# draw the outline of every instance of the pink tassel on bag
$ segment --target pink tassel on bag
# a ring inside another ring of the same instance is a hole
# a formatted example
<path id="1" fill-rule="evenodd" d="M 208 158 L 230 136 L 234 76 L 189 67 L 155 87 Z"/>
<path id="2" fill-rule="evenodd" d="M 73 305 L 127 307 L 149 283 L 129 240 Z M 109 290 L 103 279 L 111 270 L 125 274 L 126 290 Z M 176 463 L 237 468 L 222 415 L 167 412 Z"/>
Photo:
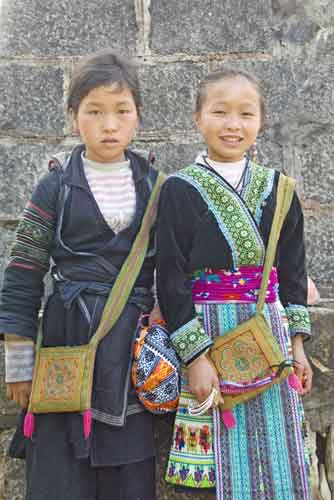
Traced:
<path id="1" fill-rule="evenodd" d="M 299 379 L 295 373 L 291 373 L 288 377 L 288 383 L 291 388 L 295 390 L 300 394 L 304 393 L 303 392 L 303 388 L 301 383 Z"/>
<path id="2" fill-rule="evenodd" d="M 236 421 L 233 412 L 230 410 L 222 410 L 221 413 L 222 419 L 225 425 L 228 429 L 234 428 L 236 425 Z"/>
<path id="3" fill-rule="evenodd" d="M 33 413 L 28 412 L 25 416 L 24 423 L 24 430 L 23 428 L 24 437 L 31 439 L 33 435 L 35 427 L 35 418 L 33 414 Z"/>
<path id="4" fill-rule="evenodd" d="M 91 410 L 85 410 L 82 415 L 83 416 L 83 420 L 84 436 L 87 440 L 90 435 L 91 429 L 92 417 Z"/>

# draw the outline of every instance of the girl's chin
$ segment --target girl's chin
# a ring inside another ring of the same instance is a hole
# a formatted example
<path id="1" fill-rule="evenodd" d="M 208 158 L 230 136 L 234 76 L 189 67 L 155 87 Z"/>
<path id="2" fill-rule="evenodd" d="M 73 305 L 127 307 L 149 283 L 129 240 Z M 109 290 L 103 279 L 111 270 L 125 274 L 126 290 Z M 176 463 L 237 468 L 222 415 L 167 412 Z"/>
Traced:
<path id="1" fill-rule="evenodd" d="M 230 151 L 228 152 L 220 153 L 216 153 L 210 154 L 209 152 L 209 156 L 213 161 L 222 162 L 237 162 L 242 160 L 245 156 L 245 152 L 242 152 L 234 153 Z"/>

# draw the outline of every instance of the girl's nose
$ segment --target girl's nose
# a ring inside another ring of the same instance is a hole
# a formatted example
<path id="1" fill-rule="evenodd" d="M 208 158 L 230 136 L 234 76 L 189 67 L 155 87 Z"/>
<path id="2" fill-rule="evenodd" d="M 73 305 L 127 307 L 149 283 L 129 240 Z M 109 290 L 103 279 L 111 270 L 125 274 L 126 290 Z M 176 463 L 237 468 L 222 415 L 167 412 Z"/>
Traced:
<path id="1" fill-rule="evenodd" d="M 231 114 L 232 115 L 227 115 L 225 121 L 225 127 L 230 130 L 239 130 L 241 126 L 240 123 L 239 117 L 236 116 Z"/>
<path id="2" fill-rule="evenodd" d="M 107 114 L 104 116 L 103 125 L 104 130 L 116 130 L 118 127 L 118 120 L 116 116 L 112 114 Z"/>

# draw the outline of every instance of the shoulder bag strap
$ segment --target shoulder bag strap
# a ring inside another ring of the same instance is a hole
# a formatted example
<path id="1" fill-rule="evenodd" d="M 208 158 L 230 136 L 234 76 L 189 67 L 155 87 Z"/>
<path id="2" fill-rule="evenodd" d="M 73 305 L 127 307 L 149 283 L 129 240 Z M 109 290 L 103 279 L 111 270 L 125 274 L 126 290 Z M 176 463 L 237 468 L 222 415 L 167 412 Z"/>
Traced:
<path id="1" fill-rule="evenodd" d="M 119 318 L 131 292 L 140 271 L 145 258 L 149 242 L 150 231 L 155 221 L 157 213 L 159 194 L 165 179 L 165 174 L 159 172 L 143 217 L 140 229 L 132 246 L 130 253 L 124 262 L 113 287 L 106 302 L 98 328 L 90 341 L 91 344 L 96 346 L 109 332 Z"/>
<path id="2" fill-rule="evenodd" d="M 278 183 L 276 207 L 269 238 L 266 254 L 260 290 L 256 310 L 257 314 L 261 312 L 263 308 L 265 300 L 269 277 L 274 261 L 278 242 L 281 230 L 285 219 L 291 205 L 295 187 L 295 180 L 282 174 L 280 174 Z"/>

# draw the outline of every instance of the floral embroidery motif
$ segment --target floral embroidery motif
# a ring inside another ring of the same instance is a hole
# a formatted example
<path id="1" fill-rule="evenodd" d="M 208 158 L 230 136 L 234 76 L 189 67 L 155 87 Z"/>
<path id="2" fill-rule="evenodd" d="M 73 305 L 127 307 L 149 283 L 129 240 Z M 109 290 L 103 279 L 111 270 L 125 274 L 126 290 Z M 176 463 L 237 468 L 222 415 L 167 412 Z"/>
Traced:
<path id="1" fill-rule="evenodd" d="M 211 436 L 210 429 L 208 425 L 203 425 L 201 429 L 200 430 L 199 441 L 199 445 L 206 455 L 207 454 L 211 447 L 211 441 L 210 443 Z"/>
<path id="2" fill-rule="evenodd" d="M 310 319 L 308 311 L 306 307 L 301 305 L 290 304 L 285 308 L 288 320 L 290 331 L 291 336 L 301 333 L 307 335 L 311 335 L 311 326 Z"/>
<path id="3" fill-rule="evenodd" d="M 188 426 L 187 445 L 188 450 L 192 451 L 196 450 L 197 446 L 197 428 L 194 426 L 190 426 L 189 428 Z"/>
<path id="4" fill-rule="evenodd" d="M 79 360 L 74 357 L 73 359 L 60 360 L 56 363 L 52 362 L 46 367 L 45 374 L 45 397 L 53 399 L 62 398 L 67 396 L 70 399 L 75 391 L 75 383 L 79 383 L 76 375 L 79 371 L 80 365 Z"/>
<path id="5" fill-rule="evenodd" d="M 257 373 L 258 378 L 262 378 L 270 373 L 270 366 L 265 358 L 261 349 L 251 331 L 249 331 L 229 343 L 220 350 L 220 364 L 223 371 L 223 378 L 231 382 L 240 383 L 246 383 L 254 379 L 254 373 Z"/>
<path id="6" fill-rule="evenodd" d="M 194 318 L 174 332 L 171 336 L 171 340 L 172 344 L 182 361 L 187 363 L 194 357 L 212 344 L 212 340 L 208 336 L 201 324 L 198 318 Z"/>
<path id="7" fill-rule="evenodd" d="M 255 223 L 240 197 L 232 190 L 219 178 L 213 173 L 197 166 L 189 166 L 175 175 L 184 179 L 192 184 L 199 191 L 211 210 L 215 216 L 218 223 L 230 246 L 232 253 L 235 267 L 239 267 L 240 265 L 259 264 L 263 262 L 264 250 L 263 242 Z"/>
<path id="8" fill-rule="evenodd" d="M 174 438 L 175 448 L 181 451 L 185 446 L 185 430 L 183 426 L 181 425 L 176 425 L 175 430 L 175 436 Z"/>
<path id="9" fill-rule="evenodd" d="M 261 220 L 263 208 L 265 201 L 271 193 L 275 176 L 275 170 L 271 169 L 268 169 L 254 163 L 251 163 L 250 173 L 248 182 L 246 182 L 246 188 L 243 195 L 245 203 L 255 218 L 256 222 L 259 224 Z"/>

